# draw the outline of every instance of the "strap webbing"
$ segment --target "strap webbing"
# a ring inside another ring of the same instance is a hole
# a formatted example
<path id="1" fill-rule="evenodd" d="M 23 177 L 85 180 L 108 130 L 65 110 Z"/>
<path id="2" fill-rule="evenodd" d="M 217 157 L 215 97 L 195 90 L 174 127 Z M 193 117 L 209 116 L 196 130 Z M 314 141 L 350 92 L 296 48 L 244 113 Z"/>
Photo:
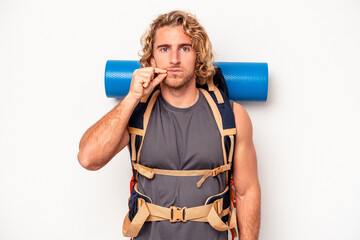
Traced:
<path id="1" fill-rule="evenodd" d="M 139 209 L 132 221 L 130 221 L 129 217 L 129 213 L 126 214 L 123 224 L 123 235 L 126 237 L 136 237 L 138 234 L 144 223 L 149 216 L 150 214 L 150 212 L 146 204 L 143 204 Z"/>
<path id="2" fill-rule="evenodd" d="M 140 146 L 137 152 L 136 161 L 138 163 L 139 163 L 141 151 L 143 144 L 144 140 L 144 136 L 146 132 L 148 124 L 153 107 L 160 92 L 160 90 L 157 90 L 152 96 L 148 104 L 143 117 L 143 131 L 144 131 Z M 136 175 L 136 181 L 138 176 L 139 175 Z"/>
<path id="3" fill-rule="evenodd" d="M 211 96 L 206 90 L 202 89 L 199 90 L 203 93 L 210 107 L 211 108 L 216 122 L 221 136 L 222 147 L 224 164 L 227 164 L 227 157 L 225 148 L 224 137 L 224 131 L 223 127 L 222 118 L 219 110 L 215 102 Z M 226 174 L 226 181 L 228 182 L 229 179 L 228 172 Z"/>
<path id="4" fill-rule="evenodd" d="M 212 79 L 208 81 L 207 86 L 208 84 L 208 89 L 209 91 L 213 91 L 216 97 L 218 104 L 223 104 L 224 102 L 223 98 L 218 88 L 214 85 L 213 80 L 214 79 Z"/>
<path id="5" fill-rule="evenodd" d="M 212 111 L 216 122 L 220 133 L 222 137 L 224 136 L 224 132 L 223 127 L 221 115 L 216 104 L 210 95 L 206 90 L 200 88 L 199 90 L 202 92 L 206 99 Z"/>
<path id="6" fill-rule="evenodd" d="M 149 179 L 153 179 L 155 174 L 173 176 L 203 176 L 197 184 L 198 188 L 200 188 L 203 183 L 207 178 L 211 176 L 214 177 L 223 172 L 228 171 L 231 169 L 231 164 L 225 164 L 213 169 L 197 170 L 175 170 L 157 169 L 144 166 L 138 163 L 133 163 L 133 165 L 134 169 L 138 171 L 138 173 L 148 178 Z"/>
<path id="7" fill-rule="evenodd" d="M 229 225 L 225 224 L 221 219 L 216 211 L 214 207 L 212 207 L 207 218 L 208 221 L 211 226 L 215 229 L 219 231 L 224 231 L 232 229 L 236 226 L 236 215 L 235 210 L 232 203 L 230 205 L 230 211 L 231 213 L 229 217 Z"/>
<path id="8" fill-rule="evenodd" d="M 143 201 L 141 202 L 141 206 L 137 206 L 139 210 L 131 222 L 130 222 L 128 214 L 126 216 L 124 220 L 123 227 L 123 235 L 127 237 L 136 237 L 138 234 L 141 228 L 146 221 L 158 221 L 169 220 L 173 222 L 177 222 L 181 221 L 183 222 L 190 221 L 205 222 L 209 222 L 211 226 L 215 229 L 219 231 L 224 231 L 229 230 L 234 228 L 236 224 L 236 218 L 234 209 L 231 203 L 228 209 L 217 211 L 218 205 L 216 201 L 212 204 L 206 205 L 190 208 L 182 208 L 172 207 L 168 208 Z M 225 216 L 230 213 L 229 220 L 229 226 L 221 220 L 221 216 Z"/>
<path id="9" fill-rule="evenodd" d="M 181 210 L 179 207 L 177 211 L 185 211 L 185 212 L 180 218 L 184 217 L 184 219 L 177 220 L 185 222 L 188 221 L 207 222 L 207 217 L 212 207 L 211 203 L 210 205 L 206 205 L 190 208 L 182 208 Z M 173 216 L 172 211 L 176 211 L 176 207 L 169 207 L 171 208 L 163 207 L 158 205 L 147 203 L 145 203 L 150 211 L 150 215 L 147 219 L 146 221 L 156 221 L 169 220 L 173 219 L 176 221 Z"/>
<path id="10" fill-rule="evenodd" d="M 237 131 L 236 128 L 233 128 L 229 129 L 225 129 L 223 130 L 224 136 L 235 135 L 236 135 Z"/>
<path id="11" fill-rule="evenodd" d="M 231 169 L 231 164 L 224 164 L 226 165 L 221 165 L 220 167 L 207 171 L 197 184 L 197 187 L 200 188 L 204 181 L 210 176 L 214 177 L 218 175 L 218 174 L 223 172 L 228 171 Z"/>
<path id="12" fill-rule="evenodd" d="M 228 159 L 228 163 L 231 165 L 233 159 L 234 149 L 234 137 L 232 134 L 230 137 L 229 135 L 230 141 L 230 149 Z"/>
<path id="13" fill-rule="evenodd" d="M 128 132 L 131 134 L 139 135 L 140 136 L 144 136 L 144 132 L 145 134 L 144 130 L 137 128 L 132 127 L 128 127 Z"/>
<path id="14" fill-rule="evenodd" d="M 131 155 L 131 159 L 133 162 L 136 161 L 136 145 L 135 147 L 136 134 L 132 133 L 131 134 L 131 152 L 132 150 Z"/>

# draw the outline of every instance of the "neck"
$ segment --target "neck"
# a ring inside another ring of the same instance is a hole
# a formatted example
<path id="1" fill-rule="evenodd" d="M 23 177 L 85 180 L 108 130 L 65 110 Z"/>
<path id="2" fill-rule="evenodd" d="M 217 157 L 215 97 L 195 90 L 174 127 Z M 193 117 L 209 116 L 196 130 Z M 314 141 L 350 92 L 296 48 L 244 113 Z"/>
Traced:
<path id="1" fill-rule="evenodd" d="M 161 84 L 161 93 L 164 99 L 170 104 L 175 107 L 180 108 L 187 108 L 195 104 L 198 99 L 199 95 L 199 91 L 196 87 L 196 83 L 197 82 L 193 81 L 188 84 L 178 89 L 168 87 L 164 84 Z"/>

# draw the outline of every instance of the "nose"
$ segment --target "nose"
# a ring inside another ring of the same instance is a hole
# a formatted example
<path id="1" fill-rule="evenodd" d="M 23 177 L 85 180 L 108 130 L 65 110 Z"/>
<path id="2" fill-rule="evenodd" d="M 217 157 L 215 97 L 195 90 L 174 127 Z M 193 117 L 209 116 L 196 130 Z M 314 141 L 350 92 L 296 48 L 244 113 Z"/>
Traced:
<path id="1" fill-rule="evenodd" d="M 170 57 L 169 61 L 170 59 L 170 64 L 175 65 L 179 64 L 180 62 L 180 55 L 178 51 L 171 51 Z"/>

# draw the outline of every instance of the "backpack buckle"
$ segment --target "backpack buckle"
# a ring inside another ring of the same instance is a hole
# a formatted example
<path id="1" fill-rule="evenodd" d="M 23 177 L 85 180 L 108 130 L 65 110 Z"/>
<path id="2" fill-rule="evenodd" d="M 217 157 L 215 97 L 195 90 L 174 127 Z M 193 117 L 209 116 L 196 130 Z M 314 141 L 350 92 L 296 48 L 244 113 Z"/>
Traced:
<path id="1" fill-rule="evenodd" d="M 171 206 L 170 209 L 170 217 L 169 221 L 173 223 L 176 222 L 180 222 L 180 221 L 184 222 L 188 221 L 185 218 L 185 211 L 186 207 L 181 208 L 179 207 Z"/>
<path id="2" fill-rule="evenodd" d="M 218 175 L 218 174 L 222 172 L 221 166 L 212 170 L 211 171 L 211 176 L 214 177 Z"/>

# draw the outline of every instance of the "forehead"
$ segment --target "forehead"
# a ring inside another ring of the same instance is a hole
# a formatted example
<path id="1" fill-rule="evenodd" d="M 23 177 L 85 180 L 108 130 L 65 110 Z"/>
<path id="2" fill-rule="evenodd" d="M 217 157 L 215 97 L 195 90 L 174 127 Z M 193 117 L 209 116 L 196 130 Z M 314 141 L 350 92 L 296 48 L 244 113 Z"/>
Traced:
<path id="1" fill-rule="evenodd" d="M 166 26 L 160 28 L 156 30 L 154 38 L 154 46 L 165 44 L 172 45 L 188 43 L 188 44 L 192 44 L 192 42 L 191 37 L 186 34 L 183 30 L 182 26 Z"/>

